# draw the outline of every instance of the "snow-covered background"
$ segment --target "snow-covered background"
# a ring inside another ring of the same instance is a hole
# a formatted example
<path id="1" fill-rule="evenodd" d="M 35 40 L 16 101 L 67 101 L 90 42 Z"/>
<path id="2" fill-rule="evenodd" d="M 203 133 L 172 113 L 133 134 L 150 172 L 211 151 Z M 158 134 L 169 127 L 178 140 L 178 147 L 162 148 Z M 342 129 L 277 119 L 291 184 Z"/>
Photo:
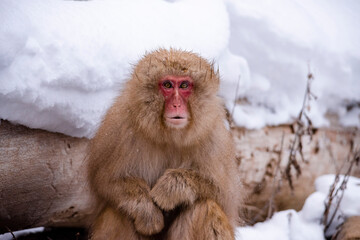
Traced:
<path id="1" fill-rule="evenodd" d="M 215 59 L 219 66 L 222 78 L 220 95 L 224 97 L 228 108 L 232 110 L 235 97 L 243 99 L 242 103 L 235 107 L 234 118 L 238 125 L 253 128 L 292 122 L 301 107 L 309 66 L 315 77 L 311 88 L 319 100 L 311 103 L 311 118 L 315 126 L 325 126 L 329 124 L 324 113 L 336 113 L 342 125 L 360 127 L 360 2 L 356 0 L 337 1 L 333 0 L 275 0 L 172 0 L 127 0 L 117 1 L 103 0 L 81 1 L 41 0 L 0 0 L 0 118 L 31 127 L 45 129 L 79 137 L 92 137 L 102 117 L 131 71 L 132 66 L 145 52 L 161 47 L 173 47 L 196 52 L 211 60 Z M 236 96 L 236 87 L 239 80 L 239 90 Z"/>

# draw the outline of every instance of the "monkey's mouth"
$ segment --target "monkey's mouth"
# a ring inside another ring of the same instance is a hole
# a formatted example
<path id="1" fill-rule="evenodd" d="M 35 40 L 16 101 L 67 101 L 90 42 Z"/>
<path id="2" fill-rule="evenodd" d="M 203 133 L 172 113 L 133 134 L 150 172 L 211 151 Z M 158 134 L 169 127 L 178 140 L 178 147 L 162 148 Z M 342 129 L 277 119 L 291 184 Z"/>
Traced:
<path id="1" fill-rule="evenodd" d="M 188 120 L 187 117 L 181 116 L 174 116 L 172 117 L 167 117 L 166 120 L 167 125 L 174 128 L 181 128 L 185 126 L 186 126 Z"/>

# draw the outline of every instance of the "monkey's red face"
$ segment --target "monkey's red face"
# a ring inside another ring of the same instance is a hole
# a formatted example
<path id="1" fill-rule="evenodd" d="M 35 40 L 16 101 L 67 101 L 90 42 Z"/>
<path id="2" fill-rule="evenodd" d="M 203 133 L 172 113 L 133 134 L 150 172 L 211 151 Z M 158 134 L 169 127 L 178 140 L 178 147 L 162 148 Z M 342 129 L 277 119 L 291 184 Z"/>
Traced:
<path id="1" fill-rule="evenodd" d="M 191 78 L 187 76 L 178 76 L 168 75 L 159 80 L 159 87 L 161 94 L 165 97 L 164 119 L 167 126 L 174 128 L 182 128 L 186 126 L 189 120 L 188 101 L 189 97 L 192 93 L 193 86 L 193 82 Z"/>

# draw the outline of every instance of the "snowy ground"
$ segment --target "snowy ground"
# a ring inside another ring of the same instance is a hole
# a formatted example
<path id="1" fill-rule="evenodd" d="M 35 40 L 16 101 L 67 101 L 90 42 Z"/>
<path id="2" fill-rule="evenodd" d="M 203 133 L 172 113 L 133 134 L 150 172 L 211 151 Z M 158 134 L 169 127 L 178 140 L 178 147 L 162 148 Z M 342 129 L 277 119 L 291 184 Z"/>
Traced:
<path id="1" fill-rule="evenodd" d="M 271 219 L 262 223 L 258 223 L 253 226 L 236 228 L 236 240 L 257 240 L 261 239 L 274 240 L 324 240 L 323 225 L 320 224 L 324 210 L 326 198 L 328 194 L 330 186 L 334 181 L 335 175 L 325 175 L 318 178 L 315 183 L 316 191 L 308 197 L 301 211 L 297 212 L 294 210 L 288 210 L 275 213 Z M 335 232 L 337 227 L 348 217 L 360 215 L 360 178 L 350 177 L 339 209 L 333 223 L 327 233 L 330 237 Z M 33 232 L 44 231 L 44 228 L 36 228 L 31 230 L 19 231 L 14 233 L 16 237 Z M 0 240 L 12 240 L 11 233 L 0 235 Z M 330 212 L 334 211 L 334 204 L 332 207 Z M 343 176 L 341 176 L 339 183 L 342 182 Z M 341 185 L 339 184 L 337 188 Z"/>
<path id="2" fill-rule="evenodd" d="M 109 107 L 121 84 L 126 80 L 132 65 L 148 50 L 170 46 L 200 53 L 208 59 L 214 59 L 218 62 L 222 76 L 221 95 L 225 98 L 228 108 L 232 110 L 237 83 L 240 78 L 238 96 L 243 99 L 242 104 L 236 106 L 234 116 L 237 125 L 254 128 L 291 122 L 301 107 L 309 66 L 315 77 L 312 88 L 319 100 L 312 103 L 311 119 L 317 127 L 329 124 L 323 114 L 327 112 L 338 113 L 342 125 L 360 127 L 360 26 L 360 3 L 356 0 L 337 1 L 333 0 L 296 0 L 292 1 L 280 0 L 272 2 L 265 0 L 254 1 L 250 0 L 175 0 L 171 1 L 157 0 L 126 0 L 122 1 L 98 0 L 89 1 L 31 0 L 0 0 L 0 118 L 35 128 L 40 128 L 80 137 L 92 137 L 103 115 Z"/>
<path id="3" fill-rule="evenodd" d="M 293 210 L 288 210 L 275 213 L 271 219 L 262 223 L 258 223 L 251 227 L 237 228 L 237 240 L 256 240 L 260 239 L 275 240 L 320 240 L 325 239 L 323 232 L 324 226 L 320 223 L 322 219 L 325 207 L 325 202 L 331 185 L 334 181 L 335 177 L 334 175 L 325 175 L 318 178 L 315 183 L 316 192 L 310 195 L 307 199 L 301 211 L 297 212 Z M 327 236 L 331 236 L 335 233 L 338 226 L 348 217 L 360 215 L 360 178 L 350 177 L 342 201 L 332 224 L 327 232 Z M 341 176 L 339 183 L 336 187 L 337 190 L 340 186 L 344 176 Z M 333 213 L 335 204 L 333 204 L 330 212 Z"/>

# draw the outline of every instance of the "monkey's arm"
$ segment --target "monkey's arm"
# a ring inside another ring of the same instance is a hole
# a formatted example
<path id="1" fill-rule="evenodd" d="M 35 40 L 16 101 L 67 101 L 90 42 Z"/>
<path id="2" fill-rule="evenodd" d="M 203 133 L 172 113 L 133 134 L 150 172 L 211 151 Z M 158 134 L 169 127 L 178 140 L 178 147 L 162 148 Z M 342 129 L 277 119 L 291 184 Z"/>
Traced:
<path id="1" fill-rule="evenodd" d="M 163 215 L 161 211 L 154 203 L 150 195 L 150 189 L 146 182 L 142 179 L 133 177 L 127 177 L 117 178 L 111 174 L 111 171 L 104 171 L 98 170 L 94 175 L 92 184 L 98 196 L 105 201 L 111 206 L 120 212 L 121 211 L 133 219 L 136 230 L 143 235 L 151 235 L 160 232 L 164 225 Z"/>
<path id="2" fill-rule="evenodd" d="M 172 210 L 177 206 L 181 204 L 190 204 L 194 203 L 198 199 L 206 199 L 211 198 L 215 200 L 219 193 L 219 189 L 211 179 L 201 174 L 195 170 L 187 169 L 168 169 L 164 174 L 157 182 L 153 188 L 150 193 L 152 197 L 156 203 L 161 209 L 166 210 Z"/>

